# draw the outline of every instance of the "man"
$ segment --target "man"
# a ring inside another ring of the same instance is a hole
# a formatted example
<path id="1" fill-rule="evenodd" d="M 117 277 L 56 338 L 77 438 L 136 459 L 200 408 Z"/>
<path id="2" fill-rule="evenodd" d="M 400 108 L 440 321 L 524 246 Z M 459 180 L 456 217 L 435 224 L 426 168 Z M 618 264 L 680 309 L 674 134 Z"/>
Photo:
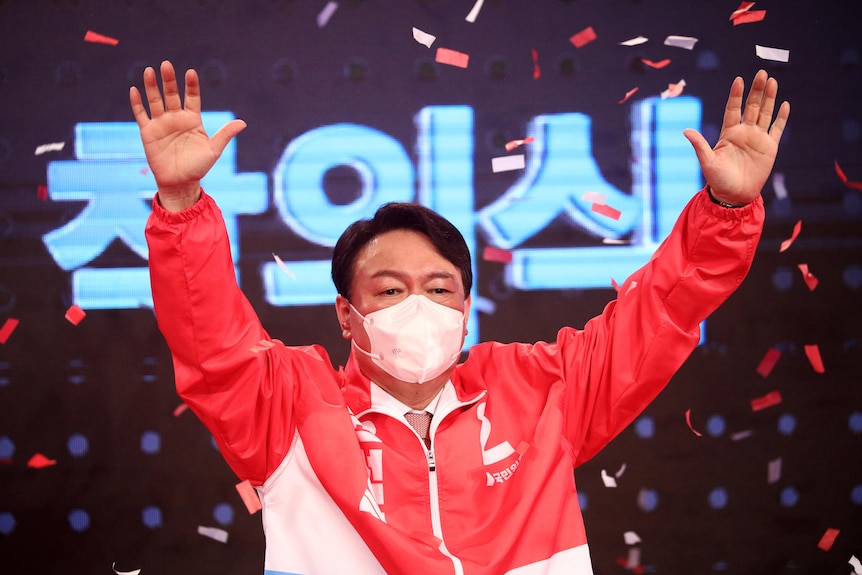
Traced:
<path id="1" fill-rule="evenodd" d="M 194 70 L 186 72 L 184 105 L 171 63 L 162 62 L 163 95 L 152 68 L 143 72 L 149 115 L 136 88 L 130 89 L 130 102 L 158 188 L 147 227 L 153 295 L 158 322 L 172 352 L 178 392 L 212 432 L 224 456 L 239 477 L 253 482 L 261 499 L 267 544 L 265 570 L 267 574 L 394 573 L 533 574 L 592 574 L 572 470 L 599 451 L 657 395 L 697 344 L 699 324 L 735 290 L 749 269 L 762 227 L 764 211 L 759 193 L 770 173 L 790 108 L 784 102 L 772 122 L 778 82 L 758 71 L 743 108 L 743 80 L 732 82 L 720 138 L 713 150 L 698 132 L 686 129 L 708 184 L 684 209 L 673 231 L 647 264 L 622 284 L 618 298 L 581 330 L 563 327 L 554 343 L 518 344 L 481 343 L 471 348 L 467 361 L 458 365 L 470 302 L 470 255 L 457 229 L 437 214 L 413 203 L 383 206 L 372 220 L 352 224 L 340 239 L 333 254 L 333 278 L 339 293 L 335 305 L 342 334 L 353 345 L 347 366 L 336 371 L 320 346 L 289 348 L 269 337 L 236 283 L 224 226 L 218 207 L 199 185 L 228 142 L 246 125 L 232 120 L 210 138 L 201 126 L 199 82 Z"/>

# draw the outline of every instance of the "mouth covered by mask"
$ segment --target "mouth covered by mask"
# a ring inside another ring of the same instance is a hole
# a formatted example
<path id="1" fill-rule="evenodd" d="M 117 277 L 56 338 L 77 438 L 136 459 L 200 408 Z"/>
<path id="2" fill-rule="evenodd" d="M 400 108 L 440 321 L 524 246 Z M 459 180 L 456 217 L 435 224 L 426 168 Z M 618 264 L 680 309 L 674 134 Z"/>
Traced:
<path id="1" fill-rule="evenodd" d="M 437 303 L 424 296 L 412 294 L 396 305 L 378 310 L 363 316 L 350 304 L 351 310 L 361 318 L 370 342 L 370 352 L 361 349 L 353 340 L 352 344 L 355 349 L 371 358 L 374 363 L 388 374 L 402 381 L 414 383 L 422 383 L 432 380 L 451 366 L 461 353 L 464 324 L 464 313 Z"/>

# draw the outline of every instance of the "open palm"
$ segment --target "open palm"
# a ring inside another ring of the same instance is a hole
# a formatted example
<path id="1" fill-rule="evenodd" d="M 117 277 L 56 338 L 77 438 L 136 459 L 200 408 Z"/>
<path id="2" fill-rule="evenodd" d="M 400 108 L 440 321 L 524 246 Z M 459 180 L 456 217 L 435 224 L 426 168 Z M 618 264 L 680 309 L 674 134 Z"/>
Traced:
<path id="1" fill-rule="evenodd" d="M 144 71 L 144 85 L 150 112 L 149 116 L 144 107 L 140 92 L 134 86 L 130 90 L 130 104 L 139 129 L 147 160 L 157 183 L 160 201 L 166 206 L 193 203 L 199 194 L 200 181 L 215 163 L 230 140 L 246 126 L 242 120 L 229 121 L 210 138 L 202 126 L 199 81 L 195 70 L 187 70 L 185 78 L 185 106 L 181 100 L 174 70 L 170 62 L 164 61 L 160 69 L 164 92 L 164 98 L 158 87 L 155 71 L 149 67 Z"/>
<path id="2" fill-rule="evenodd" d="M 766 71 L 760 70 L 755 76 L 743 110 L 742 104 L 744 85 L 742 78 L 737 77 L 731 86 L 720 135 L 715 147 L 711 148 L 700 133 L 691 129 L 685 130 L 684 134 L 694 147 L 703 173 L 715 198 L 734 205 L 745 205 L 756 198 L 765 184 L 774 165 L 779 143 L 789 117 L 790 107 L 788 101 L 782 104 L 774 121 L 772 120 L 778 87 L 777 80 L 768 77 Z"/>

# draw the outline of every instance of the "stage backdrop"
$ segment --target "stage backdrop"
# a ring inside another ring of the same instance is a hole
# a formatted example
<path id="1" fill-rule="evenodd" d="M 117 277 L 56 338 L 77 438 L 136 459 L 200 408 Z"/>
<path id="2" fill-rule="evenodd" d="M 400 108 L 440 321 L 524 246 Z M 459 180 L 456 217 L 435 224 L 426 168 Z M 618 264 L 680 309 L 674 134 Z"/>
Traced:
<path id="1" fill-rule="evenodd" d="M 348 223 L 390 200 L 418 201 L 441 212 L 459 227 L 473 250 L 476 280 L 468 346 L 479 341 L 549 341 L 563 324 L 580 327 L 615 297 L 614 285 L 648 259 L 685 203 L 705 184 L 682 130 L 691 126 L 716 141 L 729 85 L 737 74 L 749 81 L 760 67 L 776 77 L 794 108 L 773 175 L 763 192 L 768 218 L 752 271 L 738 292 L 705 323 L 702 343 L 662 395 L 604 451 L 576 472 L 596 573 L 848 574 L 862 551 L 862 196 L 862 41 L 862 4 L 857 0 L 764 2 L 644 0 L 232 0 L 8 1 L 0 2 L 0 463 L 0 572 L 13 573 L 168 573 L 261 573 L 264 541 L 258 515 L 249 515 L 207 431 L 174 392 L 171 360 L 152 313 L 143 230 L 154 188 L 128 105 L 128 86 L 141 86 L 142 69 L 167 59 L 200 72 L 205 123 L 212 130 L 235 116 L 249 123 L 203 183 L 225 211 L 239 282 L 271 335 L 291 344 L 322 343 L 340 365 L 348 355 L 334 315 L 328 267 L 332 244 Z"/>

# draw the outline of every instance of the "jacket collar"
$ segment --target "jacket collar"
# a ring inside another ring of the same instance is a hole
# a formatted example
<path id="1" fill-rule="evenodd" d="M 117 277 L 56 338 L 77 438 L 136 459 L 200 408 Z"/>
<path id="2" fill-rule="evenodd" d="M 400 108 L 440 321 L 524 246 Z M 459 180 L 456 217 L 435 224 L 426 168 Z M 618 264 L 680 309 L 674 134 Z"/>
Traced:
<path id="1" fill-rule="evenodd" d="M 372 382 L 361 373 L 353 352 L 352 348 L 346 366 L 342 371 L 342 388 L 345 400 L 352 413 L 357 414 L 372 408 L 371 391 Z M 458 401 L 463 402 L 470 402 L 485 392 L 484 383 L 478 378 L 470 378 L 468 382 L 463 376 L 464 368 L 468 366 L 466 362 L 457 366 L 452 374 L 451 379 Z"/>

